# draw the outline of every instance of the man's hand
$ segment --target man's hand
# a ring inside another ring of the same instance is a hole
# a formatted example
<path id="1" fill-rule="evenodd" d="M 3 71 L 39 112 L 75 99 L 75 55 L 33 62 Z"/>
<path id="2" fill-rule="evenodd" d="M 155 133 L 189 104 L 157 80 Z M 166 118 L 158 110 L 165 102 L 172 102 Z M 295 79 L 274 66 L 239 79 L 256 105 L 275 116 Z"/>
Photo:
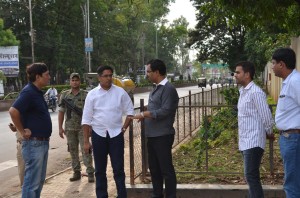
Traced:
<path id="1" fill-rule="evenodd" d="M 87 155 L 88 154 L 90 153 L 91 155 L 92 150 L 92 146 L 90 142 L 86 142 L 88 143 L 84 143 L 84 151 Z"/>
<path id="2" fill-rule="evenodd" d="M 16 125 L 14 125 L 11 123 L 8 125 L 12 132 L 16 132 L 17 130 L 15 126 Z"/>
<path id="3" fill-rule="evenodd" d="M 59 135 L 63 140 L 64 138 L 65 130 L 62 128 L 60 129 L 59 130 Z"/>
<path id="4" fill-rule="evenodd" d="M 31 137 L 31 133 L 32 134 L 30 129 L 26 128 L 26 130 L 25 128 L 22 134 L 22 135 L 24 139 L 29 139 Z"/>

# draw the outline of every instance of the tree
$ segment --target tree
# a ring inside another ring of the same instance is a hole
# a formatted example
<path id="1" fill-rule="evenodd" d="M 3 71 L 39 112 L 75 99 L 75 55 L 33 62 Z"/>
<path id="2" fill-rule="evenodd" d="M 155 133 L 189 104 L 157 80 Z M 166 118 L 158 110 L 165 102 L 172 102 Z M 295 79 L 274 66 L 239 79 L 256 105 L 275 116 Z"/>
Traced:
<path id="1" fill-rule="evenodd" d="M 213 22 L 210 20 L 211 14 L 217 11 L 214 6 L 208 7 L 207 4 L 213 4 L 213 1 L 196 1 L 199 2 L 198 7 L 199 11 L 197 15 L 198 24 L 196 26 L 195 30 L 189 31 L 189 38 L 188 45 L 198 50 L 197 59 L 198 61 L 203 62 L 209 61 L 210 62 L 221 62 L 229 64 L 229 68 L 233 71 L 236 62 L 240 60 L 247 59 L 247 56 L 245 52 L 244 45 L 246 30 L 243 24 L 229 27 L 228 23 L 227 18 L 221 14 L 225 15 L 225 11 L 218 11 L 219 15 Z"/>
<path id="2" fill-rule="evenodd" d="M 0 18 L 0 46 L 18 46 L 20 42 L 20 41 L 17 40 L 16 37 L 10 29 L 6 29 L 5 31 L 4 27 L 4 23 L 3 19 Z"/>

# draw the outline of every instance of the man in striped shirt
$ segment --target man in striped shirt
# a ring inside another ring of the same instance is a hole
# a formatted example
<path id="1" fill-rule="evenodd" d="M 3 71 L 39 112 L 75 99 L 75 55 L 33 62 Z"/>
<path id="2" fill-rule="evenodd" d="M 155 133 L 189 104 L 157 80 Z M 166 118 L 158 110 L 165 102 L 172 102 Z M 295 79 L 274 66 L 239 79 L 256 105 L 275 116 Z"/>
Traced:
<path id="1" fill-rule="evenodd" d="M 240 95 L 238 105 L 239 149 L 243 155 L 244 165 L 244 172 L 249 188 L 249 198 L 263 198 L 264 196 L 260 179 L 260 172 L 259 170 L 266 143 L 266 138 L 275 139 L 272 130 L 274 121 L 273 121 L 271 112 L 266 101 L 266 96 L 262 89 L 253 82 L 253 78 L 255 73 L 255 67 L 253 63 L 248 61 L 236 63 L 235 76 L 237 83 L 242 86 L 239 91 Z"/>

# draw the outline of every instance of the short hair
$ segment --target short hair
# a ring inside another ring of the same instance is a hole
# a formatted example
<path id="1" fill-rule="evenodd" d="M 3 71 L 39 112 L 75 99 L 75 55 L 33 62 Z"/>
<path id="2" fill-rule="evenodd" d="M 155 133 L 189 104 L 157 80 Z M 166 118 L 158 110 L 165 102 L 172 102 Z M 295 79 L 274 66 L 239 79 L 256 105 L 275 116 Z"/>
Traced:
<path id="1" fill-rule="evenodd" d="M 35 82 L 36 80 L 36 75 L 42 76 L 42 74 L 46 72 L 47 70 L 48 72 L 48 68 L 46 64 L 44 63 L 34 63 L 30 65 L 26 68 L 27 77 L 30 82 Z"/>
<path id="2" fill-rule="evenodd" d="M 290 48 L 286 47 L 287 48 L 279 48 L 275 50 L 272 56 L 272 59 L 275 60 L 277 61 L 275 62 L 279 62 L 281 61 L 285 63 L 287 68 L 290 69 L 295 69 L 296 65 L 296 55 L 294 51 Z"/>
<path id="3" fill-rule="evenodd" d="M 97 71 L 98 75 L 102 75 L 104 70 L 110 70 L 113 74 L 113 68 L 110 66 L 99 66 L 97 69 Z"/>
<path id="4" fill-rule="evenodd" d="M 151 70 L 154 71 L 160 71 L 158 72 L 162 75 L 166 75 L 166 67 L 165 63 L 161 60 L 157 59 L 153 59 L 149 61 L 148 61 L 147 65 L 150 65 Z"/>
<path id="5" fill-rule="evenodd" d="M 255 67 L 254 63 L 253 63 L 249 61 L 240 61 L 242 62 L 238 62 L 235 66 L 235 67 L 240 66 L 241 66 L 244 72 L 244 73 L 249 72 L 251 80 L 255 79 L 254 78 L 255 72 Z"/>

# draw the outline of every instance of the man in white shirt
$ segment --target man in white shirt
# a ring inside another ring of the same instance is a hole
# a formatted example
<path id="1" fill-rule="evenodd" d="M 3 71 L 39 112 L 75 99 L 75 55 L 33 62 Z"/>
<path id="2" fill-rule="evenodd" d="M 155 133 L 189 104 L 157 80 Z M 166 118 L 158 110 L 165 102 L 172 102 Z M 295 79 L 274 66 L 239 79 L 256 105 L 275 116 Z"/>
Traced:
<path id="1" fill-rule="evenodd" d="M 100 198 L 108 198 L 107 185 L 106 169 L 107 165 L 107 155 L 109 155 L 111 160 L 118 196 L 120 198 L 126 198 L 127 196 L 125 185 L 124 158 L 124 134 L 131 121 L 130 117 L 134 116 L 134 110 L 132 102 L 129 96 L 125 90 L 112 84 L 113 69 L 109 66 L 100 66 L 97 70 L 99 82 L 100 82 L 99 86 L 91 90 L 87 95 L 83 111 L 82 122 L 84 133 L 84 148 L 85 152 L 89 152 L 92 146 L 93 149 L 94 157 L 96 184 L 96 196 Z M 127 115 L 124 124 L 122 124 L 122 115 Z M 89 142 L 90 135 L 92 140 L 92 145 Z"/>
<path id="2" fill-rule="evenodd" d="M 280 138 L 279 140 L 281 155 L 283 159 L 284 171 L 285 175 L 284 180 L 284 188 L 287 198 L 300 198 L 300 170 L 298 166 L 300 165 L 300 73 L 295 69 L 296 65 L 296 55 L 294 51 L 290 48 L 279 48 L 273 53 L 272 60 L 272 68 L 274 72 L 275 76 L 279 77 L 283 79 L 282 87 L 278 101 L 275 118 L 276 126 L 280 133 Z"/>
<path id="3" fill-rule="evenodd" d="M 45 94 L 48 98 L 50 104 L 56 105 L 56 101 L 57 97 L 56 99 L 58 93 L 55 87 L 52 85 L 51 88 L 49 88 Z"/>
<path id="4" fill-rule="evenodd" d="M 239 148 L 243 156 L 244 164 L 244 172 L 249 188 L 249 198 L 263 198 L 264 196 L 260 179 L 260 173 L 259 169 L 266 143 L 266 137 L 273 140 L 274 136 L 272 131 L 273 123 L 272 115 L 266 100 L 266 96 L 262 89 L 253 82 L 253 78 L 255 73 L 254 63 L 247 61 L 236 63 L 235 76 L 237 83 L 242 86 L 239 91 L 240 95 L 238 103 L 238 114 Z"/>

